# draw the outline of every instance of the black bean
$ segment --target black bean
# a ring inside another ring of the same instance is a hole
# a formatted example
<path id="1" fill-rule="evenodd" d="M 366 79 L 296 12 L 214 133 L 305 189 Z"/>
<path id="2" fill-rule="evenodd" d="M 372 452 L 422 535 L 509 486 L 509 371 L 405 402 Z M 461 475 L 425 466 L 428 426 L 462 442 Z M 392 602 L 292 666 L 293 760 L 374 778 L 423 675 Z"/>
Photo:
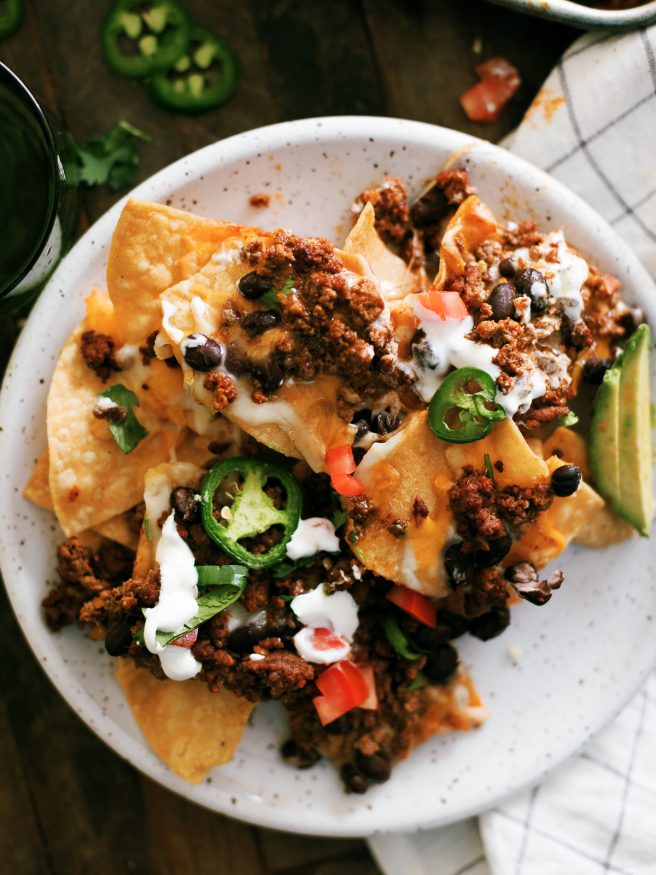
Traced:
<path id="1" fill-rule="evenodd" d="M 448 577 L 451 584 L 455 589 L 473 583 L 474 570 L 473 566 L 473 562 L 471 554 L 464 553 L 462 549 L 463 541 L 454 541 L 446 550 L 444 556 L 444 562 Z"/>
<path id="2" fill-rule="evenodd" d="M 352 424 L 357 426 L 356 440 L 360 439 L 366 435 L 371 429 L 371 412 L 366 409 L 364 410 L 356 411 L 352 419 Z"/>
<path id="3" fill-rule="evenodd" d="M 510 623 L 510 614 L 507 608 L 506 607 L 495 608 L 469 621 L 468 626 L 469 633 L 483 641 L 489 640 L 498 636 L 507 628 Z"/>
<path id="4" fill-rule="evenodd" d="M 352 726 L 350 716 L 345 714 L 325 726 L 324 731 L 330 734 L 346 734 L 351 731 Z"/>
<path id="5" fill-rule="evenodd" d="M 551 477 L 551 482 L 554 493 L 560 497 L 564 497 L 572 495 L 578 488 L 581 482 L 582 475 L 579 467 L 572 465 L 562 465 L 553 471 Z"/>
<path id="6" fill-rule="evenodd" d="M 504 258 L 499 264 L 498 268 L 499 270 L 499 274 L 505 278 L 513 278 L 516 272 L 516 268 L 514 263 L 511 258 Z"/>
<path id="7" fill-rule="evenodd" d="M 253 646 L 266 637 L 269 637 L 276 632 L 265 625 L 250 624 L 234 629 L 229 635 L 227 642 L 227 648 L 233 652 L 246 654 L 252 652 Z"/>
<path id="8" fill-rule="evenodd" d="M 514 300 L 515 298 L 515 291 L 512 285 L 508 283 L 500 283 L 494 289 L 489 297 L 488 302 L 492 309 L 492 318 L 496 321 L 513 317 L 515 310 Z"/>
<path id="9" fill-rule="evenodd" d="M 492 567 L 500 562 L 508 553 L 512 545 L 512 539 L 508 536 L 504 536 L 494 539 L 488 541 L 489 550 L 478 549 L 472 554 L 474 565 L 480 568 L 487 568 Z"/>
<path id="10" fill-rule="evenodd" d="M 369 782 L 361 772 L 352 763 L 344 763 L 340 770 L 340 776 L 347 790 L 352 793 L 361 794 L 365 793 L 369 786 Z"/>
<path id="11" fill-rule="evenodd" d="M 417 363 L 422 368 L 426 368 L 434 371 L 440 364 L 440 359 L 438 353 L 429 343 L 425 335 L 424 335 L 412 346 L 413 356 Z"/>
<path id="12" fill-rule="evenodd" d="M 458 666 L 459 660 L 457 652 L 453 646 L 445 642 L 438 647 L 438 649 L 428 655 L 423 671 L 430 681 L 434 683 L 446 683 L 453 678 Z"/>
<path id="13" fill-rule="evenodd" d="M 411 633 L 411 637 L 412 643 L 416 645 L 420 650 L 431 651 L 435 650 L 449 637 L 445 633 L 445 629 L 433 628 L 420 624 L 415 631 Z"/>
<path id="14" fill-rule="evenodd" d="M 197 517 L 200 506 L 198 499 L 196 499 L 194 490 L 184 487 L 176 487 L 172 492 L 170 498 L 170 503 L 182 520 L 183 522 L 190 523 Z"/>
<path id="15" fill-rule="evenodd" d="M 133 639 L 130 620 L 120 619 L 111 623 L 107 629 L 104 645 L 106 650 L 109 655 L 116 657 L 125 655 L 128 651 Z"/>
<path id="16" fill-rule="evenodd" d="M 226 349 L 225 360 L 225 369 L 234 376 L 238 376 L 244 373 L 247 367 L 247 362 L 244 350 L 238 345 L 233 343 L 228 345 Z"/>
<path id="17" fill-rule="evenodd" d="M 253 336 L 261 334 L 277 326 L 281 323 L 282 319 L 280 311 L 275 309 L 254 311 L 245 315 L 241 321 L 241 327 L 248 333 Z"/>
<path id="18" fill-rule="evenodd" d="M 283 372 L 275 358 L 270 355 L 268 358 L 258 362 L 249 361 L 247 368 L 259 382 L 263 392 L 269 395 L 276 391 L 283 383 Z"/>
<path id="19" fill-rule="evenodd" d="M 417 228 L 426 228 L 438 224 L 440 220 L 446 216 L 450 209 L 448 201 L 442 191 L 435 184 L 411 205 L 410 215 L 412 224 Z"/>
<path id="20" fill-rule="evenodd" d="M 205 372 L 219 366 L 223 362 L 224 356 L 224 349 L 221 344 L 203 334 L 197 333 L 192 333 L 183 342 L 181 348 L 184 359 L 189 366 L 196 370 Z"/>
<path id="21" fill-rule="evenodd" d="M 444 630 L 448 639 L 454 639 L 459 637 L 467 631 L 467 620 L 462 615 L 443 610 L 439 610 L 437 617 L 437 630 L 440 631 Z"/>
<path id="22" fill-rule="evenodd" d="M 389 759 L 382 753 L 367 755 L 358 752 L 356 756 L 357 765 L 362 773 L 367 777 L 376 782 L 382 783 L 388 780 L 391 774 L 391 765 Z"/>
<path id="23" fill-rule="evenodd" d="M 528 296 L 531 300 L 532 308 L 536 314 L 541 314 L 546 310 L 548 301 L 548 289 L 546 281 L 543 274 L 539 270 L 532 268 L 525 268 L 519 272 L 515 278 L 515 284 L 518 295 Z"/>
<path id="24" fill-rule="evenodd" d="M 293 739 L 290 739 L 281 746 L 281 755 L 287 763 L 299 769 L 306 769 L 312 767 L 321 759 L 321 755 L 316 751 L 303 748 Z"/>
<path id="25" fill-rule="evenodd" d="M 261 275 L 254 271 L 243 275 L 237 282 L 237 287 L 241 295 L 249 300 L 254 300 L 259 298 L 273 287 L 272 278 Z"/>
<path id="26" fill-rule="evenodd" d="M 372 420 L 371 430 L 376 433 L 382 435 L 395 431 L 399 426 L 400 422 L 400 418 L 398 415 L 387 412 L 382 412 L 375 415 Z"/>
<path id="27" fill-rule="evenodd" d="M 582 376 L 587 382 L 593 385 L 600 385 L 607 370 L 611 367 L 612 363 L 610 359 L 593 357 L 585 361 L 582 368 Z"/>
<path id="28" fill-rule="evenodd" d="M 353 453 L 354 459 L 356 466 L 359 465 L 367 451 L 364 447 L 353 447 Z"/>

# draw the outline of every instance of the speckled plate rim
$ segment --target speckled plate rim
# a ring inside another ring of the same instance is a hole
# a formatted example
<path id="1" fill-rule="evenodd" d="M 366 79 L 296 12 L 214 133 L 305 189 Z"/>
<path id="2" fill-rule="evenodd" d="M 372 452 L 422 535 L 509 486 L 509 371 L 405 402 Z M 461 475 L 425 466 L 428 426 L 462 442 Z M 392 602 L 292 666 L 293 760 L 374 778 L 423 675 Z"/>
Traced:
<path id="1" fill-rule="evenodd" d="M 581 228 L 593 229 L 627 266 L 638 288 L 653 289 L 653 283 L 644 268 L 618 236 L 588 205 L 551 177 L 503 149 L 455 131 L 413 121 L 373 117 L 331 117 L 283 123 L 243 133 L 201 149 L 158 172 L 115 205 L 89 229 L 57 269 L 33 311 L 12 355 L 0 396 L 0 458 L 10 465 L 13 441 L 21 439 L 11 427 L 11 406 L 22 401 L 16 392 L 21 363 L 29 362 L 32 337 L 49 300 L 66 297 L 64 290 L 73 284 L 85 257 L 93 257 L 99 243 L 108 242 L 127 197 L 165 201 L 177 188 L 225 163 L 246 157 L 250 150 L 261 149 L 264 140 L 269 151 L 316 141 L 323 136 L 361 141 L 366 138 L 398 137 L 401 130 L 406 144 L 433 142 L 436 147 L 465 154 L 475 146 L 477 157 L 489 155 L 510 175 L 525 176 L 537 190 L 545 189 L 568 205 Z M 300 809 L 269 808 L 251 798 L 240 799 L 236 809 L 229 798 L 209 795 L 206 785 L 189 785 L 170 772 L 148 749 L 144 740 L 133 738 L 107 715 L 58 655 L 55 640 L 40 619 L 29 620 L 20 610 L 21 580 L 9 563 L 8 540 L 4 527 L 0 527 L 0 565 L 12 607 L 34 654 L 61 695 L 92 730 L 116 752 L 150 778 L 190 800 L 220 812 L 248 822 L 292 832 L 334 836 L 352 836 L 433 827 L 478 814 L 510 796 L 534 784 L 575 753 L 618 713 L 644 682 L 656 659 L 656 636 L 643 654 L 640 671 L 624 679 L 588 730 L 561 742 L 546 768 L 536 767 L 514 782 L 511 788 L 484 788 L 467 802 L 443 811 L 433 810 L 409 822 L 401 803 L 394 817 L 381 820 L 370 817 L 363 808 L 343 816 L 309 815 Z M 0 519 L 7 520 L 10 507 L 9 490 L 0 490 Z M 644 304 L 652 324 L 656 318 L 655 302 L 637 292 L 638 302 Z"/>
<path id="2" fill-rule="evenodd" d="M 489 2 L 517 10 L 526 14 L 553 20 L 585 29 L 601 28 L 626 29 L 645 27 L 656 20 L 656 0 L 637 7 L 625 10 L 606 10 L 587 7 L 572 0 L 489 0 Z"/>

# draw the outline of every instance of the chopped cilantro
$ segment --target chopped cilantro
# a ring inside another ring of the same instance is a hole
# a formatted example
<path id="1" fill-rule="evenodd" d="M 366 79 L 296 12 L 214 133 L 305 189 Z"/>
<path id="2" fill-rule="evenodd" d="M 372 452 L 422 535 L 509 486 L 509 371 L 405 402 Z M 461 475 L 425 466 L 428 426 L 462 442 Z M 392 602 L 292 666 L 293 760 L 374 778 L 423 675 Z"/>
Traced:
<path id="1" fill-rule="evenodd" d="M 133 406 L 140 406 L 137 396 L 122 384 L 117 383 L 98 393 L 97 398 L 108 398 L 118 406 L 125 409 L 127 415 L 122 422 L 107 420 L 108 427 L 116 443 L 123 453 L 127 454 L 133 451 L 143 438 L 147 436 L 148 432 L 141 424 L 133 412 Z"/>
<path id="2" fill-rule="evenodd" d="M 135 181 L 139 165 L 139 156 L 135 140 L 150 142 L 150 136 L 125 121 L 121 121 L 102 137 L 89 139 L 80 145 L 72 144 L 73 153 L 78 182 L 91 186 L 107 184 L 112 191 L 133 185 Z"/>
<path id="3" fill-rule="evenodd" d="M 150 542 L 152 539 L 150 520 L 148 517 L 145 517 L 143 521 L 143 525 L 146 538 Z"/>
<path id="4" fill-rule="evenodd" d="M 275 579 L 281 579 L 286 577 L 293 573 L 298 569 L 309 564 L 313 563 L 317 555 L 316 553 L 310 556 L 303 557 L 295 561 L 283 560 L 272 569 L 272 574 Z"/>
<path id="5" fill-rule="evenodd" d="M 264 293 L 259 299 L 260 302 L 270 307 L 280 307 L 278 297 L 279 294 L 290 295 L 294 288 L 295 280 L 292 278 L 288 278 L 280 289 L 272 289 Z"/>

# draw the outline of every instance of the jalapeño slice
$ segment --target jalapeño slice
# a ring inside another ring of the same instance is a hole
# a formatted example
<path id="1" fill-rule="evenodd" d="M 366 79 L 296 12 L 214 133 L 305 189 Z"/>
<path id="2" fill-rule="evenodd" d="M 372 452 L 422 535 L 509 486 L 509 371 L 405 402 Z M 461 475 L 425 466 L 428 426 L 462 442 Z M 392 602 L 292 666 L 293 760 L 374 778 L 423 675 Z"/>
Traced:
<path id="1" fill-rule="evenodd" d="M 176 0 L 153 0 L 149 3 L 142 0 L 115 0 L 106 17 L 101 30 L 101 41 L 104 57 L 111 69 L 122 75 L 130 77 L 144 77 L 171 66 L 185 53 L 189 40 L 191 26 L 186 13 Z"/>
<path id="2" fill-rule="evenodd" d="M 22 21 L 24 10 L 24 0 L 5 0 L 4 11 L 0 12 L 0 40 L 10 36 L 18 29 Z"/>
<path id="3" fill-rule="evenodd" d="M 235 91 L 238 77 L 238 69 L 236 59 L 225 43 L 211 31 L 203 27 L 192 26 L 189 46 L 186 53 L 167 69 L 159 71 L 148 79 L 147 86 L 151 97 L 162 107 L 189 114 L 197 114 L 213 109 L 228 100 Z"/>
<path id="4" fill-rule="evenodd" d="M 298 480 L 286 469 L 272 462 L 254 458 L 237 457 L 219 461 L 210 469 L 201 486 L 201 508 L 203 527 L 210 538 L 230 556 L 250 568 L 266 568 L 279 562 L 286 556 L 286 546 L 298 525 L 301 510 L 302 494 Z M 274 526 L 282 528 L 281 540 L 265 552 L 255 554 L 241 542 L 262 535 Z M 285 493 L 284 506 L 278 509 L 264 489 L 269 481 L 276 481 L 282 486 Z M 215 498 L 218 488 L 231 476 L 235 480 L 226 490 L 234 500 L 223 508 L 216 507 Z M 237 482 L 238 475 L 242 480 L 241 484 Z"/>
<path id="5" fill-rule="evenodd" d="M 466 443 L 480 440 L 490 432 L 494 421 L 504 420 L 506 414 L 502 407 L 494 401 L 497 388 L 494 379 L 486 372 L 480 369 L 471 367 L 464 367 L 456 370 L 447 376 L 431 400 L 428 413 L 429 424 L 434 434 L 440 439 L 455 443 Z"/>

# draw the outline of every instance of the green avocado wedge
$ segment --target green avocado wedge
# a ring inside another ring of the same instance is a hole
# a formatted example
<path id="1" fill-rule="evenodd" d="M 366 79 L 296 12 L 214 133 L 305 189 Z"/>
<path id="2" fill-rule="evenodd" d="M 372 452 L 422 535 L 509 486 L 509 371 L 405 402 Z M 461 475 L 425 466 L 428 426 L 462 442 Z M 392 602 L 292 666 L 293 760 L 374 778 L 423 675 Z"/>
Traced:
<path id="1" fill-rule="evenodd" d="M 597 486 L 614 511 L 633 525 L 641 535 L 648 537 L 654 510 L 652 471 L 652 438 L 649 351 L 651 342 L 649 326 L 642 324 L 629 339 L 621 357 L 607 372 L 595 398 L 591 427 L 590 458 L 593 475 Z"/>

